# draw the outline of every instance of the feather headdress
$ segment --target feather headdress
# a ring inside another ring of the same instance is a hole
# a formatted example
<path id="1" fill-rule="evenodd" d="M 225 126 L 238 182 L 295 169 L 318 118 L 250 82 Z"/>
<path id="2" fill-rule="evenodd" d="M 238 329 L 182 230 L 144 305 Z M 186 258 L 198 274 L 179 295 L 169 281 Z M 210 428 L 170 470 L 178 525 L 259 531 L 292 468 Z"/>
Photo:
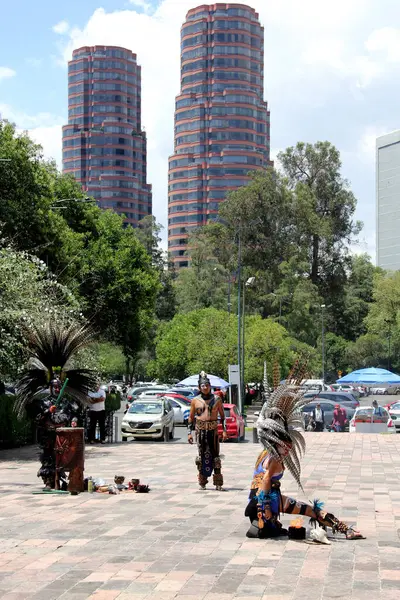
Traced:
<path id="1" fill-rule="evenodd" d="M 65 389 L 66 395 L 84 405 L 88 404 L 88 392 L 96 388 L 96 375 L 94 371 L 87 369 L 72 369 L 71 361 L 77 352 L 93 341 L 94 332 L 90 327 L 74 324 L 66 327 L 56 323 L 49 322 L 45 325 L 31 328 L 27 332 L 31 357 L 26 370 L 19 379 L 16 385 L 17 399 L 14 408 L 20 416 L 28 405 L 35 401 L 39 394 L 47 390 L 54 379 L 59 378 L 62 384 L 68 379 Z"/>
<path id="2" fill-rule="evenodd" d="M 201 385 L 206 384 L 210 385 L 210 380 L 205 372 L 206 371 L 201 371 L 199 375 L 198 384 L 199 389 Z"/>
<path id="3" fill-rule="evenodd" d="M 301 431 L 302 427 L 301 409 L 311 400 L 304 398 L 304 391 L 300 390 L 300 385 L 304 378 L 307 370 L 306 363 L 297 360 L 288 377 L 285 384 L 279 385 L 265 401 L 256 424 L 259 441 L 271 455 L 281 459 L 301 488 L 301 470 L 300 459 L 305 450 L 305 441 Z M 288 455 L 281 458 L 276 447 L 285 442 L 292 443 L 292 448 Z"/>

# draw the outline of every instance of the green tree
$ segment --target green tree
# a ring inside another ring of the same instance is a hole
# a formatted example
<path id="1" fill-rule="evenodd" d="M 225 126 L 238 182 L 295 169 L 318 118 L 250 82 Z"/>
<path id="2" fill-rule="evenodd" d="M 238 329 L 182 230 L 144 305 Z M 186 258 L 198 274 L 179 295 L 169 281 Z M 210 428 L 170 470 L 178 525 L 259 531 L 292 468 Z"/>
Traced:
<path id="1" fill-rule="evenodd" d="M 132 361 L 151 335 L 157 296 L 161 287 L 160 283 L 161 273 L 159 265 L 153 265 L 155 249 L 151 247 L 148 254 L 131 227 L 125 228 L 121 217 L 109 211 L 103 211 L 94 204 L 88 204 L 79 184 L 72 177 L 59 174 L 54 164 L 43 161 L 40 146 L 35 145 L 26 134 L 18 135 L 13 125 L 0 120 L 0 158 L 6 158 L 8 162 L 0 162 L 0 221 L 3 225 L 3 232 L 17 250 L 28 250 L 42 260 L 60 283 L 68 287 L 80 301 L 84 313 L 101 332 L 104 338 L 121 345 L 128 361 Z"/>
<path id="2" fill-rule="evenodd" d="M 346 352 L 346 356 L 349 372 L 357 369 L 370 367 L 387 368 L 387 347 L 382 337 L 378 335 L 370 333 L 361 336 L 354 342 L 350 342 Z"/>
<path id="3" fill-rule="evenodd" d="M 44 323 L 51 319 L 63 320 L 65 322 L 72 322 L 80 318 L 80 306 L 76 297 L 64 286 L 58 283 L 42 261 L 36 257 L 25 252 L 15 250 L 9 246 L 3 245 L 0 249 L 0 381 L 14 376 L 26 358 L 27 341 L 25 331 L 27 325 Z"/>
<path id="4" fill-rule="evenodd" d="M 87 241 L 87 248 L 82 258 L 79 276 L 79 294 L 84 300 L 85 312 L 108 340 L 122 347 L 124 354 L 129 361 L 134 359 L 138 351 L 142 349 L 153 326 L 155 301 L 159 286 L 159 279 L 156 271 L 151 265 L 151 260 L 144 248 L 137 238 L 133 229 L 123 227 L 121 217 L 109 211 L 99 213 L 97 221 L 97 234 Z M 127 363 L 127 372 L 131 369 Z"/>
<path id="5" fill-rule="evenodd" d="M 327 378 L 333 382 L 338 378 L 338 371 L 344 371 L 347 366 L 347 354 L 349 343 L 347 340 L 328 331 L 325 335 L 326 372 L 327 374 Z"/>
<path id="6" fill-rule="evenodd" d="M 126 365 L 125 357 L 121 347 L 111 343 L 112 342 L 99 342 L 93 346 L 93 351 L 96 355 L 99 369 L 104 379 L 116 377 L 115 376 L 124 374 Z"/>
<path id="7" fill-rule="evenodd" d="M 314 144 L 306 144 L 302 142 L 277 155 L 290 186 L 294 193 L 294 216 L 297 228 L 295 236 L 309 259 L 309 275 L 314 285 L 329 284 L 343 258 L 348 255 L 349 246 L 361 229 L 361 223 L 354 222 L 353 218 L 356 207 L 356 200 L 346 180 L 341 175 L 341 163 L 339 151 L 329 142 L 318 142 Z"/>
<path id="8" fill-rule="evenodd" d="M 164 381 L 174 378 L 179 380 L 202 370 L 227 378 L 229 364 L 235 364 L 237 360 L 237 317 L 213 308 L 205 308 L 182 314 L 177 314 L 171 322 L 162 324 L 156 340 L 156 359 L 150 367 L 151 374 Z M 258 315 L 245 317 L 245 381 L 262 381 L 264 359 L 268 361 L 270 370 L 276 356 L 281 366 L 282 376 L 286 375 L 295 357 L 306 352 L 311 357 L 311 370 L 318 364 L 317 353 L 311 348 L 291 338 L 285 329 L 271 319 L 263 319 Z"/>

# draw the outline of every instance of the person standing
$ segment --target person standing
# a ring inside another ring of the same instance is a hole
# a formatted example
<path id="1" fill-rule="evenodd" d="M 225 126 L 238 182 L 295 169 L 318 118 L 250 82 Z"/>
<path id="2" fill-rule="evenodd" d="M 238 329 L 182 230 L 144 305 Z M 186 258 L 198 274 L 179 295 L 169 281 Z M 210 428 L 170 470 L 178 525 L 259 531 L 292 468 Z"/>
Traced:
<path id="1" fill-rule="evenodd" d="M 89 443 L 92 444 L 95 442 L 96 426 L 99 425 L 100 433 L 100 443 L 105 445 L 105 407 L 106 393 L 99 385 L 97 392 L 92 392 L 88 393 L 91 403 L 89 414 L 90 421 L 89 426 Z"/>
<path id="2" fill-rule="evenodd" d="M 324 419 L 325 419 L 323 408 L 322 410 L 320 403 L 317 403 L 316 406 L 312 412 L 312 418 L 315 424 L 315 429 L 313 429 L 317 432 L 320 432 L 324 430 L 325 423 Z"/>
<path id="3" fill-rule="evenodd" d="M 201 490 L 205 490 L 208 482 L 208 478 L 213 474 L 213 483 L 218 491 L 222 491 L 223 481 L 223 476 L 221 472 L 221 459 L 219 453 L 218 421 L 219 417 L 223 428 L 223 441 L 227 439 L 224 409 L 222 401 L 220 397 L 211 393 L 211 388 L 210 381 L 205 372 L 203 370 L 199 376 L 198 385 L 200 394 L 192 399 L 188 421 L 188 443 L 193 445 L 193 431 L 195 431 L 198 449 L 198 455 L 196 459 L 196 463 L 198 470 L 198 481 Z"/>
<path id="4" fill-rule="evenodd" d="M 345 429 L 345 425 L 347 418 L 347 414 L 344 408 L 337 404 L 334 409 L 333 416 L 332 426 L 335 430 L 337 432 L 343 432 Z"/>
<path id="5" fill-rule="evenodd" d="M 384 414 L 382 407 L 380 407 L 376 399 L 374 399 L 372 403 L 373 411 L 373 416 L 376 417 L 381 418 Z"/>

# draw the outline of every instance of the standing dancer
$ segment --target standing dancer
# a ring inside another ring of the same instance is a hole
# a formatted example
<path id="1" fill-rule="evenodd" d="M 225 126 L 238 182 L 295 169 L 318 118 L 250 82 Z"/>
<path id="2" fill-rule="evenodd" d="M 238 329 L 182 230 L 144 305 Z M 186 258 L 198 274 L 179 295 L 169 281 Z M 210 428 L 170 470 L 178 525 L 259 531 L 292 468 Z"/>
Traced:
<path id="1" fill-rule="evenodd" d="M 323 528 L 330 527 L 334 533 L 339 532 L 345 535 L 347 539 L 364 539 L 359 531 L 339 520 L 332 514 L 324 511 L 322 502 L 316 499 L 312 505 L 301 502 L 281 494 L 280 483 L 286 467 L 302 490 L 300 478 L 301 471 L 300 458 L 305 449 L 305 441 L 301 431 L 301 409 L 310 400 L 304 398 L 304 393 L 299 388 L 304 375 L 304 369 L 296 364 L 289 377 L 286 384 L 278 387 L 265 402 L 257 422 L 258 437 L 264 448 L 257 458 L 247 507 L 244 515 L 249 517 L 251 525 L 246 535 L 250 538 L 260 538 L 275 537 L 289 534 L 279 521 L 280 513 L 294 514 L 308 516 L 314 524 L 319 523 Z"/>
<path id="2" fill-rule="evenodd" d="M 78 352 L 89 345 L 94 340 L 94 333 L 90 327 L 79 324 L 65 325 L 49 322 L 41 326 L 32 327 L 28 330 L 30 357 L 27 368 L 21 375 L 16 385 L 17 399 L 14 408 L 20 417 L 24 412 L 36 422 L 38 434 L 38 442 L 41 449 L 40 459 L 41 465 L 37 476 L 42 478 L 46 490 L 50 490 L 56 488 L 56 479 L 60 483 L 60 487 L 66 489 L 65 473 L 56 469 L 56 439 L 57 429 L 76 425 L 77 421 L 83 409 L 89 405 L 88 392 L 96 387 L 95 371 L 83 368 L 74 368 L 73 362 Z"/>
<path id="3" fill-rule="evenodd" d="M 200 394 L 192 399 L 190 412 L 188 422 L 188 442 L 193 445 L 193 432 L 195 429 L 198 449 L 198 456 L 196 459 L 196 463 L 198 470 L 198 481 L 201 490 L 205 490 L 208 482 L 208 478 L 213 474 L 213 483 L 218 491 L 222 491 L 223 481 L 223 477 L 221 471 L 221 460 L 219 452 L 218 416 L 223 428 L 223 441 L 227 439 L 224 409 L 221 398 L 211 393 L 211 388 L 210 381 L 205 372 L 203 370 L 199 376 L 198 385 Z"/>

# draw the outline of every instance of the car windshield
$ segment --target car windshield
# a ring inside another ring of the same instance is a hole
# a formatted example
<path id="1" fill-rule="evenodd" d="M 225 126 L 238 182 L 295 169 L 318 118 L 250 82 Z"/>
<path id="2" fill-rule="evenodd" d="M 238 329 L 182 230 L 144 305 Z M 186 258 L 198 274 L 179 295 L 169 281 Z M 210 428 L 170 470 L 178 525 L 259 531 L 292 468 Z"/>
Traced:
<path id="1" fill-rule="evenodd" d="M 228 408 L 224 408 L 225 417 L 227 418 L 231 416 L 230 411 L 230 409 Z"/>
<path id="2" fill-rule="evenodd" d="M 158 414 L 162 412 L 162 402 L 136 402 L 131 405 L 128 411 L 131 414 Z"/>

